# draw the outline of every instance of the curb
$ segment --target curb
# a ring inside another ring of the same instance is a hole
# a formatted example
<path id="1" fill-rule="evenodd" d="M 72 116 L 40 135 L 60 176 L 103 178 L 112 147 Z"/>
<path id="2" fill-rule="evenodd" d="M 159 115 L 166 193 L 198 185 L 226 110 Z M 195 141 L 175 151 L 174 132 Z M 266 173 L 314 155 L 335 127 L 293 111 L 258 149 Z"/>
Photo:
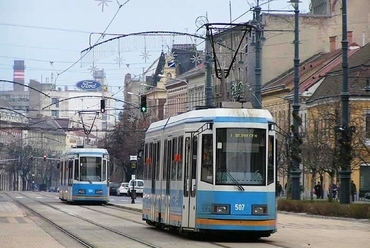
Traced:
<path id="1" fill-rule="evenodd" d="M 128 206 L 115 204 L 109 203 L 105 204 L 111 206 L 113 206 L 119 208 L 126 209 L 131 211 L 140 212 L 141 214 L 142 210 L 143 209 L 140 209 Z"/>
<path id="2" fill-rule="evenodd" d="M 293 215 L 307 217 L 323 219 L 325 219 L 340 220 L 345 221 L 366 223 L 370 223 L 370 220 L 368 219 L 358 219 L 341 217 L 329 216 L 316 215 L 304 213 L 300 213 L 284 211 L 277 211 L 278 213 L 288 215 Z"/>

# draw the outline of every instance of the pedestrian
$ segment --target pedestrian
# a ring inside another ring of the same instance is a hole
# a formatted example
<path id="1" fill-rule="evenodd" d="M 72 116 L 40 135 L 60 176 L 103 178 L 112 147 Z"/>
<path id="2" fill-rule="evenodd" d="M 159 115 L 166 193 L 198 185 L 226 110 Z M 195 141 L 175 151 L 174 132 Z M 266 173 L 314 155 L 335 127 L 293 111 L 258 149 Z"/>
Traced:
<path id="1" fill-rule="evenodd" d="M 355 184 L 353 180 L 351 180 L 351 190 L 352 202 L 356 201 L 355 200 L 355 196 L 357 193 L 356 185 Z"/>
<path id="2" fill-rule="evenodd" d="M 322 186 L 320 182 L 321 181 L 317 182 L 317 183 L 314 188 L 316 196 L 317 196 L 317 199 L 320 199 L 322 195 Z"/>
<path id="3" fill-rule="evenodd" d="M 277 181 L 276 188 L 276 197 L 280 197 L 282 192 L 282 186 L 279 181 Z"/>
<path id="4" fill-rule="evenodd" d="M 331 187 L 332 197 L 334 200 L 338 200 L 337 195 L 338 197 L 339 190 L 339 186 L 338 188 L 337 184 L 333 183 Z"/>

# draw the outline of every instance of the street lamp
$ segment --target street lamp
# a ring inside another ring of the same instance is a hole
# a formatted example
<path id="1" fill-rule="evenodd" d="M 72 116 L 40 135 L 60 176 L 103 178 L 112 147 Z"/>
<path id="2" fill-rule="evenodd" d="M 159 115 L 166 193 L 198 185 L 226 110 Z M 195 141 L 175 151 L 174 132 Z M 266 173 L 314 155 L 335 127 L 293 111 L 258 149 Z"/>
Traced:
<path id="1" fill-rule="evenodd" d="M 299 54 L 299 0 L 290 0 L 289 3 L 291 3 L 294 8 L 295 19 L 294 36 L 295 34 L 294 43 L 294 87 L 293 102 L 292 106 L 293 110 L 292 112 L 293 122 L 291 129 L 293 137 L 292 138 L 291 153 L 292 167 L 290 173 L 292 180 L 292 200 L 300 200 L 300 182 L 301 172 L 300 168 L 301 158 L 301 150 L 300 145 L 302 144 L 302 140 L 299 133 L 299 127 L 302 121 L 299 115 L 300 106 L 299 99 L 299 62 L 300 64 Z"/>
<path id="2" fill-rule="evenodd" d="M 351 129 L 349 125 L 350 118 L 349 117 L 349 98 L 350 96 L 348 90 L 348 50 L 347 27 L 347 0 L 342 0 L 342 72 L 342 90 L 341 94 L 342 106 L 342 117 L 341 121 L 340 134 L 343 142 L 340 142 L 341 149 L 340 150 L 340 164 L 341 170 L 339 171 L 340 185 L 339 196 L 341 204 L 350 204 L 350 196 L 351 160 L 351 149 L 352 133 Z"/>

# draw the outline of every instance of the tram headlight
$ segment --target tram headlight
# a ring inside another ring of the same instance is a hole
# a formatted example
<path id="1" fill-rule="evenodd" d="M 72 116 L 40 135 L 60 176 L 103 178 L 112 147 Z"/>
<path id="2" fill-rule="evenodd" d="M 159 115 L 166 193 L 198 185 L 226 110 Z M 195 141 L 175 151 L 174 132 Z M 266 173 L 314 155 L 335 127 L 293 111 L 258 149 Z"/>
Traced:
<path id="1" fill-rule="evenodd" d="M 212 207 L 212 213 L 215 214 L 230 214 L 230 205 L 226 204 L 214 204 Z"/>
<path id="2" fill-rule="evenodd" d="M 268 213 L 268 209 L 267 205 L 252 205 L 252 215 L 266 215 Z"/>
<path id="3" fill-rule="evenodd" d="M 98 194 L 102 194 L 104 192 L 101 190 L 95 190 L 95 193 Z"/>
<path id="4" fill-rule="evenodd" d="M 79 189 L 78 192 L 78 194 L 86 194 L 86 190 L 84 189 Z"/>

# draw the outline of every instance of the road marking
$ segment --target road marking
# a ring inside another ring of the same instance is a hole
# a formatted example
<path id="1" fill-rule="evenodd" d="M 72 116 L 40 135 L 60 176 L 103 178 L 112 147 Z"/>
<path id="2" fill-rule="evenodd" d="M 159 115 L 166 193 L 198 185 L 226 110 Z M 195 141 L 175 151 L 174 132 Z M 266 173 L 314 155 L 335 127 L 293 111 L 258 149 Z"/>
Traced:
<path id="1" fill-rule="evenodd" d="M 20 199 L 21 198 L 25 198 L 22 196 L 17 196 L 16 198 Z"/>
<path id="2" fill-rule="evenodd" d="M 39 199 L 44 198 L 42 196 L 38 196 L 35 198 Z"/>

